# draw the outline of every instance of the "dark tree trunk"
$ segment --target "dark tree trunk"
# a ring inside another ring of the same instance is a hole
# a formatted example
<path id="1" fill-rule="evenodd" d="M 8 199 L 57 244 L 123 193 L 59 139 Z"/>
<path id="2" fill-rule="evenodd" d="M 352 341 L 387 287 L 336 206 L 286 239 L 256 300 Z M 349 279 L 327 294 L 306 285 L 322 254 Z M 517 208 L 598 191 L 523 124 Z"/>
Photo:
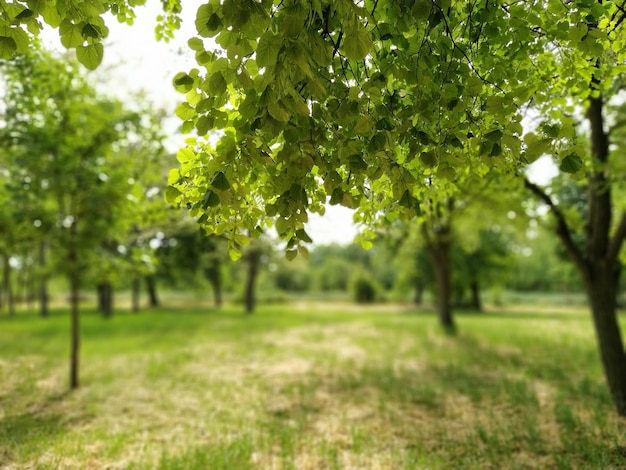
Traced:
<path id="1" fill-rule="evenodd" d="M 150 307 L 158 307 L 160 303 L 157 295 L 156 284 L 154 276 L 150 275 L 145 277 L 145 280 L 148 293 L 149 303 Z"/>
<path id="2" fill-rule="evenodd" d="M 471 308 L 478 311 L 482 311 L 482 303 L 480 293 L 480 287 L 477 279 L 473 279 L 470 283 L 471 299 Z"/>
<path id="3" fill-rule="evenodd" d="M 623 213 L 615 231 L 611 237 L 612 217 L 611 184 L 605 169 L 609 154 L 609 144 L 608 137 L 604 129 L 603 106 L 602 97 L 590 98 L 587 116 L 590 124 L 591 138 L 592 169 L 589 176 L 587 219 L 585 234 L 587 239 L 584 247 L 577 246 L 572 237 L 572 232 L 563 213 L 556 203 L 542 189 L 526 180 L 526 186 L 548 205 L 556 219 L 556 232 L 579 271 L 585 285 L 590 305 L 601 360 L 609 389 L 618 414 L 626 417 L 626 356 L 617 314 L 616 299 L 619 282 L 620 264 L 618 257 L 626 235 L 626 213 Z"/>
<path id="4" fill-rule="evenodd" d="M 135 277 L 132 281 L 131 290 L 131 308 L 134 313 L 139 312 L 140 308 L 140 291 L 141 281 L 139 277 Z"/>
<path id="5" fill-rule="evenodd" d="M 246 311 L 249 315 L 254 311 L 255 305 L 255 286 L 260 262 L 261 252 L 257 249 L 252 249 L 247 253 L 248 269 L 248 273 L 245 290 L 245 305 Z"/>
<path id="6" fill-rule="evenodd" d="M 15 312 L 15 302 L 14 293 L 13 289 L 11 276 L 12 270 L 10 263 L 10 258 L 8 255 L 4 257 L 4 263 L 3 286 L 4 290 L 9 314 L 14 316 Z"/>
<path id="7" fill-rule="evenodd" d="M 215 307 L 219 308 L 223 305 L 222 286 L 221 277 L 218 271 L 215 275 L 211 276 L 210 281 L 212 286 L 214 298 Z"/>
<path id="8" fill-rule="evenodd" d="M 46 254 L 47 250 L 46 244 L 43 240 L 39 246 L 39 258 L 38 260 L 41 273 L 39 281 L 39 306 L 40 316 L 44 318 L 49 317 L 49 305 L 48 282 L 48 277 L 46 269 Z"/>
<path id="9" fill-rule="evenodd" d="M 419 305 L 421 305 L 423 301 L 423 297 L 424 287 L 423 283 L 421 280 L 417 280 L 414 285 L 414 295 L 413 300 L 414 304 Z"/>
<path id="10" fill-rule="evenodd" d="M 73 390 L 79 387 L 79 363 L 80 341 L 80 335 L 79 288 L 80 286 L 77 274 L 72 274 L 70 280 L 71 315 L 71 337 L 70 360 L 70 386 Z"/>
<path id="11" fill-rule="evenodd" d="M 98 295 L 98 302 L 99 308 L 104 318 L 110 318 L 113 313 L 113 288 L 111 282 L 105 281 L 100 283 L 97 287 Z"/>
<path id="12" fill-rule="evenodd" d="M 68 259 L 70 292 L 71 314 L 71 333 L 70 356 L 70 388 L 75 389 L 79 387 L 79 365 L 80 343 L 80 269 L 78 261 L 78 256 L 77 247 L 74 242 L 76 238 L 76 222 L 70 228 Z"/>
<path id="13" fill-rule="evenodd" d="M 451 268 L 450 257 L 451 239 L 450 241 L 451 231 L 449 225 L 441 224 L 437 229 L 433 235 L 427 234 L 427 247 L 434 271 L 436 284 L 436 305 L 439 322 L 442 327 L 447 331 L 454 331 L 455 325 L 452 312 L 451 301 Z"/>
<path id="14" fill-rule="evenodd" d="M 594 263 L 589 278 L 586 284 L 600 355 L 610 392 L 619 415 L 626 416 L 626 355 L 624 351 L 624 346 L 616 310 L 616 299 L 618 280 L 616 266 L 612 263 L 602 261 Z"/>

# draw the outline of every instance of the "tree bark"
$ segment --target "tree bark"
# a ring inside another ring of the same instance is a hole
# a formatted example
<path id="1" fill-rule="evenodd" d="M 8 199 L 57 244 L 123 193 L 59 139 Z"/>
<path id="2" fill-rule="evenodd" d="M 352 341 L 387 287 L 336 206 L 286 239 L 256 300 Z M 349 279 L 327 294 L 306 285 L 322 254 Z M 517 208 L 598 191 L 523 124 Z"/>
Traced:
<path id="1" fill-rule="evenodd" d="M 424 286 L 422 281 L 418 279 L 415 283 L 414 286 L 414 294 L 413 301 L 415 305 L 421 305 L 423 300 L 423 298 Z"/>
<path id="2" fill-rule="evenodd" d="M 68 254 L 70 292 L 71 314 L 71 333 L 70 356 L 70 389 L 77 389 L 79 386 L 79 364 L 80 342 L 80 269 L 78 263 L 78 254 L 76 245 L 72 242 L 75 238 L 76 232 L 75 223 L 71 226 L 70 243 Z"/>
<path id="3" fill-rule="evenodd" d="M 112 285 L 110 281 L 102 281 L 97 287 L 99 303 L 99 308 L 104 318 L 110 318 L 113 313 L 113 289 Z"/>
<path id="4" fill-rule="evenodd" d="M 155 279 L 153 275 L 145 276 L 145 280 L 148 293 L 149 303 L 150 307 L 154 308 L 159 306 L 160 304 L 157 293 Z"/>
<path id="5" fill-rule="evenodd" d="M 220 308 L 223 303 L 222 286 L 221 277 L 218 272 L 217 274 L 211 277 L 210 280 L 212 286 L 214 297 L 214 303 L 216 308 Z"/>
<path id="6" fill-rule="evenodd" d="M 616 301 L 620 269 L 619 254 L 626 235 L 626 213 L 622 215 L 615 231 L 611 237 L 612 215 L 611 183 L 605 169 L 609 154 L 609 144 L 608 137 L 604 129 L 603 104 L 602 97 L 590 98 L 587 116 L 590 124 L 591 138 L 592 169 L 589 174 L 587 222 L 585 229 L 586 241 L 584 247 L 577 246 L 572 237 L 572 232 L 563 213 L 551 197 L 540 188 L 526 180 L 526 186 L 548 205 L 556 219 L 556 232 L 577 267 L 585 285 L 590 305 L 597 342 L 605 377 L 615 406 L 619 415 L 626 416 L 626 356 L 618 318 Z"/>
<path id="7" fill-rule="evenodd" d="M 260 263 L 261 251 L 257 249 L 252 249 L 247 253 L 248 269 L 248 273 L 245 290 L 245 301 L 246 313 L 250 314 L 253 313 L 255 306 L 255 289 L 256 279 L 258 275 L 259 263 Z"/>
<path id="8" fill-rule="evenodd" d="M 482 311 L 482 303 L 480 293 L 480 288 L 479 283 L 477 279 L 472 279 L 470 283 L 471 297 L 471 308 L 478 311 Z"/>
<path id="9" fill-rule="evenodd" d="M 10 256 L 4 256 L 4 266 L 3 283 L 9 315 L 15 315 L 15 298 L 12 283 L 11 277 L 12 269 L 10 263 Z"/>
<path id="10" fill-rule="evenodd" d="M 141 282 L 139 277 L 135 277 L 132 279 L 131 294 L 131 308 L 133 312 L 137 313 L 140 309 L 140 286 Z"/>
<path id="11" fill-rule="evenodd" d="M 452 312 L 451 301 L 451 276 L 450 253 L 451 244 L 450 235 L 450 226 L 446 224 L 440 224 L 433 236 L 427 235 L 427 249 L 432 262 L 433 268 L 435 275 L 437 300 L 436 298 L 436 304 L 439 322 L 443 329 L 449 331 L 454 331 L 455 325 Z"/>
<path id="12" fill-rule="evenodd" d="M 624 346 L 616 310 L 616 296 L 619 277 L 616 263 L 607 263 L 603 259 L 593 263 L 589 275 L 589 280 L 586 284 L 600 355 L 605 375 L 613 401 L 618 413 L 626 417 L 626 355 L 624 351 Z"/>
<path id="13" fill-rule="evenodd" d="M 41 241 L 39 247 L 39 258 L 38 260 L 41 273 L 39 281 L 39 306 L 40 316 L 44 318 L 49 317 L 49 305 L 48 282 L 48 276 L 46 270 L 46 255 L 47 249 L 45 241 Z"/>

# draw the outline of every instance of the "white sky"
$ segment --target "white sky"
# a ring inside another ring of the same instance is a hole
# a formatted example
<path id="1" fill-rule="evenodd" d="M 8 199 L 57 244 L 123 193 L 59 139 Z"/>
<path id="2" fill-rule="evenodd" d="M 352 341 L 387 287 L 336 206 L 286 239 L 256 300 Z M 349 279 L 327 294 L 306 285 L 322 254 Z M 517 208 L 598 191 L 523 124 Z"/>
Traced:
<path id="1" fill-rule="evenodd" d="M 125 99 L 142 90 L 148 100 L 161 107 L 174 117 L 166 122 L 166 131 L 173 136 L 166 142 L 172 153 L 184 145 L 184 137 L 176 133 L 180 122 L 174 115 L 174 109 L 183 97 L 175 91 L 172 85 L 172 79 L 177 72 L 186 71 L 196 66 L 193 54 L 187 47 L 187 40 L 195 35 L 195 14 L 199 5 L 205 3 L 200 0 L 187 0 L 183 3 L 182 26 L 172 41 L 168 43 L 156 41 L 154 31 L 156 24 L 156 17 L 160 12 L 161 3 L 154 0 L 148 0 L 148 4 L 137 8 L 137 17 L 133 26 L 122 25 L 112 18 L 106 21 L 111 33 L 105 45 L 105 53 L 102 65 L 94 72 L 106 86 L 108 92 Z M 316 244 L 339 243 L 351 243 L 358 231 L 352 221 L 352 210 L 339 206 L 328 206 L 324 217 L 312 214 L 306 229 Z M 549 158 L 543 157 L 530 166 L 528 173 L 530 180 L 543 184 L 556 174 L 556 168 Z M 43 36 L 45 46 L 63 49 L 59 44 L 57 31 L 47 31 Z"/>

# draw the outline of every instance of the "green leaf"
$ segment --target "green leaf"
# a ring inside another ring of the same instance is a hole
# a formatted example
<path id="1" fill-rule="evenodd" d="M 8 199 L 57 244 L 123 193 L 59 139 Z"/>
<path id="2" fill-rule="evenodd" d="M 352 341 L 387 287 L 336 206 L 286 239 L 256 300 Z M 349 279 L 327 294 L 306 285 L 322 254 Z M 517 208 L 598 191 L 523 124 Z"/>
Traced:
<path id="1" fill-rule="evenodd" d="M 360 155 L 354 154 L 356 155 L 351 155 L 349 158 L 349 167 L 351 170 L 355 170 L 357 171 L 361 170 L 365 170 L 369 167 L 368 166 L 367 164 Z"/>
<path id="2" fill-rule="evenodd" d="M 527 163 L 531 163 L 538 159 L 542 155 L 546 153 L 550 153 L 552 149 L 551 142 L 549 139 L 541 139 L 536 133 L 531 132 L 524 135 L 524 141 L 526 148 L 525 156 Z"/>
<path id="3" fill-rule="evenodd" d="M 228 253 L 231 260 L 236 261 L 240 259 L 242 255 L 242 252 L 233 244 L 235 243 L 229 243 L 228 249 Z"/>
<path id="4" fill-rule="evenodd" d="M 73 24 L 70 20 L 64 19 L 59 26 L 59 33 L 61 42 L 64 47 L 68 48 L 72 48 L 82 46 L 85 40 L 81 32 L 81 28 L 77 25 Z"/>
<path id="5" fill-rule="evenodd" d="M 281 43 L 277 37 L 269 32 L 265 32 L 260 38 L 257 46 L 256 55 L 256 62 L 259 68 L 266 67 L 270 67 L 276 64 L 279 52 L 281 47 Z"/>
<path id="6" fill-rule="evenodd" d="M 166 186 L 164 196 L 166 201 L 170 204 L 175 204 L 178 197 L 182 194 L 181 191 L 176 188 L 172 186 Z"/>
<path id="7" fill-rule="evenodd" d="M 224 173 L 220 171 L 215 174 L 211 181 L 211 185 L 216 189 L 223 191 L 224 191 L 228 190 L 231 186 L 228 180 L 224 174 Z"/>
<path id="8" fill-rule="evenodd" d="M 344 196 L 344 191 L 340 188 L 338 187 L 333 190 L 329 203 L 332 205 L 336 205 L 342 203 Z"/>
<path id="9" fill-rule="evenodd" d="M 298 229 L 296 232 L 296 237 L 302 241 L 309 243 L 312 243 L 313 241 L 304 229 Z"/>
<path id="10" fill-rule="evenodd" d="M 208 90 L 209 94 L 214 95 L 221 95 L 226 91 L 227 87 L 227 83 L 223 76 L 221 72 L 216 72 L 211 75 L 208 82 Z"/>
<path id="11" fill-rule="evenodd" d="M 81 35 L 85 38 L 92 38 L 97 39 L 101 37 L 102 33 L 99 27 L 96 26 L 89 23 L 87 23 L 82 27 L 81 31 Z"/>
<path id="12" fill-rule="evenodd" d="M 276 228 L 278 235 L 282 235 L 287 232 L 291 229 L 291 222 L 287 219 L 283 217 L 281 217 L 276 220 Z"/>
<path id="13" fill-rule="evenodd" d="M 187 103 L 183 102 L 178 105 L 175 111 L 176 114 L 181 120 L 186 121 L 191 119 L 195 117 L 196 113 L 193 107 L 192 107 Z"/>
<path id="14" fill-rule="evenodd" d="M 425 152 L 421 153 L 419 158 L 420 160 L 424 165 L 428 167 L 432 167 L 436 166 L 438 162 L 438 158 L 436 152 L 433 150 Z"/>
<path id="15" fill-rule="evenodd" d="M 213 31 L 209 29 L 208 24 L 209 20 L 213 14 L 213 6 L 210 4 L 204 4 L 199 7 L 197 11 L 196 16 L 195 22 L 196 30 L 200 36 L 205 37 L 209 37 L 213 35 Z"/>
<path id="16" fill-rule="evenodd" d="M 414 209 L 419 206 L 419 204 L 416 198 L 412 195 L 408 189 L 406 190 L 405 190 L 400 199 L 398 202 L 399 205 L 408 209 Z"/>
<path id="17" fill-rule="evenodd" d="M 501 130 L 497 129 L 492 131 L 491 131 L 484 135 L 485 139 L 491 142 L 496 142 L 502 139 L 503 133 Z"/>
<path id="18" fill-rule="evenodd" d="M 357 20 L 353 21 L 350 21 L 346 26 L 342 44 L 342 51 L 347 58 L 353 60 L 361 60 L 365 58 L 372 48 L 372 40 L 370 34 L 361 22 Z"/>
<path id="19" fill-rule="evenodd" d="M 176 90 L 180 92 L 185 93 L 189 91 L 193 88 L 194 83 L 194 79 L 190 76 L 183 72 L 179 72 L 174 78 L 173 83 Z"/>
<path id="20" fill-rule="evenodd" d="M 188 40 L 188 46 L 191 50 L 198 51 L 204 51 L 204 44 L 202 39 L 195 37 L 193 37 Z"/>
<path id="21" fill-rule="evenodd" d="M 103 57 L 103 46 L 100 42 L 86 46 L 78 46 L 76 49 L 76 54 L 78 61 L 88 69 L 91 70 L 95 70 L 102 61 Z"/>
<path id="22" fill-rule="evenodd" d="M 205 210 L 206 209 L 210 207 L 215 207 L 219 205 L 220 203 L 220 199 L 218 195 L 214 191 L 210 190 L 208 190 L 203 198 L 202 202 L 202 206 Z"/>
<path id="23" fill-rule="evenodd" d="M 290 117 L 290 113 L 281 106 L 278 102 L 274 101 L 275 102 L 270 103 L 268 107 L 268 111 L 271 116 L 278 121 L 283 122 L 288 122 Z"/>
<path id="24" fill-rule="evenodd" d="M 5 59 L 11 59 L 16 51 L 17 47 L 15 40 L 11 37 L 4 36 L 0 36 L 0 58 Z"/>
<path id="25" fill-rule="evenodd" d="M 296 250 L 287 250 L 285 253 L 286 259 L 290 261 L 291 261 L 297 257 L 298 251 Z"/>
<path id="26" fill-rule="evenodd" d="M 583 160 L 578 154 L 574 153 L 568 155 L 560 162 L 559 169 L 564 172 L 569 173 L 575 173 L 579 171 L 583 166 Z"/>
<path id="27" fill-rule="evenodd" d="M 213 128 L 214 120 L 213 118 L 205 116 L 198 117 L 195 127 L 199 136 L 207 135 L 208 131 Z"/>
<path id="28" fill-rule="evenodd" d="M 30 39 L 28 35 L 25 31 L 18 27 L 10 30 L 11 37 L 15 40 L 16 44 L 16 51 L 20 53 L 25 53 L 31 48 L 31 44 Z"/>

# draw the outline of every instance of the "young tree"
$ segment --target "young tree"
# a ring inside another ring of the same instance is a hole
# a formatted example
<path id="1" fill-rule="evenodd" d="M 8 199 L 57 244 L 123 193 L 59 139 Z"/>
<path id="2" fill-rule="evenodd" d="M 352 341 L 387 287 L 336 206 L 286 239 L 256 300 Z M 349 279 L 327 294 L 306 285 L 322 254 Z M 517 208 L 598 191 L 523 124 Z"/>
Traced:
<path id="1" fill-rule="evenodd" d="M 81 283 L 86 276 L 93 261 L 91 253 L 118 237 L 120 211 L 128 202 L 128 196 L 132 188 L 124 163 L 130 161 L 125 154 L 119 153 L 131 135 L 139 135 L 136 113 L 126 111 L 120 102 L 99 96 L 87 83 L 72 61 L 56 58 L 38 49 L 34 50 L 3 66 L 5 108 L 2 115 L 3 126 L 1 136 L 12 162 L 9 166 L 12 176 L 23 175 L 30 183 L 22 187 L 22 193 L 28 195 L 31 187 L 38 188 L 34 207 L 47 207 L 54 215 L 54 223 L 45 237 L 53 243 L 59 259 L 58 269 L 67 276 L 70 284 L 71 320 L 70 385 L 75 389 L 79 383 L 78 369 L 80 336 L 79 294 Z M 37 220 L 30 219 L 33 226 Z"/>

